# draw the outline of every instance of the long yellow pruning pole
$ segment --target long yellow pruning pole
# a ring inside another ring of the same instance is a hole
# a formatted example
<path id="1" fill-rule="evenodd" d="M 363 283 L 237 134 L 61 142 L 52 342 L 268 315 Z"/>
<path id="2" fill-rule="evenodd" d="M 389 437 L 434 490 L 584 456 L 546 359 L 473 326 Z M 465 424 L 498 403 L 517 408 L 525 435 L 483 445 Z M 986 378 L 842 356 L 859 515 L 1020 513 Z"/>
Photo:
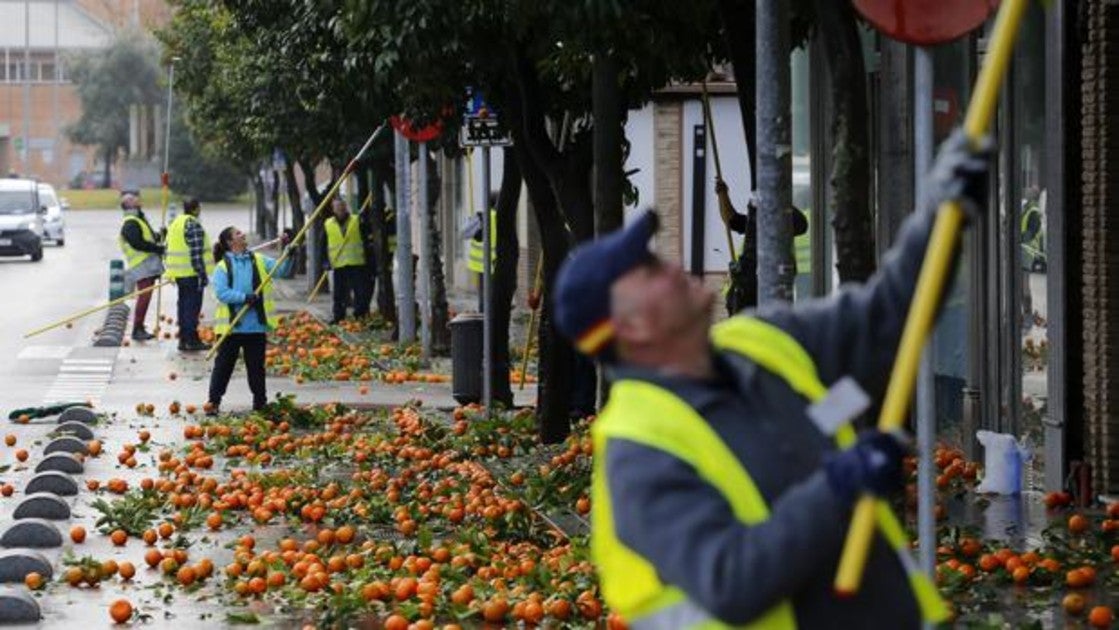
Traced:
<path id="1" fill-rule="evenodd" d="M 164 166 L 164 171 L 161 175 L 161 227 L 166 229 L 170 194 L 169 187 L 169 175 L 166 162 Z M 157 317 L 154 332 L 157 337 L 159 335 L 163 319 L 161 304 L 162 304 L 162 288 L 163 284 L 161 282 L 156 290 L 156 313 Z"/>
<path id="2" fill-rule="evenodd" d="M 706 85 L 706 80 L 701 81 L 702 93 L 702 101 L 704 113 L 704 120 L 707 130 L 707 135 L 710 139 L 716 171 L 716 182 L 723 183 L 721 164 L 710 106 L 709 97 Z M 732 261 L 737 261 L 737 253 L 729 225 L 724 219 L 724 228 L 728 244 L 728 250 Z M 721 205 L 730 201 L 724 200 L 724 196 L 720 195 L 718 201 Z M 720 213 L 722 217 L 722 207 Z"/>
<path id="3" fill-rule="evenodd" d="M 165 279 L 146 288 L 138 290 L 100 305 L 91 308 L 25 334 L 23 338 L 29 338 L 68 324 L 87 316 L 106 309 L 157 289 L 174 281 L 173 279 Z"/>
<path id="4" fill-rule="evenodd" d="M 322 289 L 325 285 L 329 272 L 328 270 L 324 270 L 315 285 L 307 300 L 308 304 L 312 303 Z M 371 190 L 367 195 L 357 215 L 360 218 L 367 208 L 370 207 L 373 194 Z"/>
<path id="5" fill-rule="evenodd" d="M 964 213 L 958 201 L 951 200 L 940 205 L 917 283 L 915 294 L 907 319 L 879 420 L 879 429 L 885 431 L 899 429 L 903 424 L 915 384 L 921 354 L 933 325 L 938 301 L 947 279 L 964 220 Z M 1029 0 L 1003 0 L 993 30 L 986 60 L 980 71 L 964 124 L 965 134 L 976 143 L 987 133 L 996 108 L 1000 86 L 1007 69 L 1021 21 Z M 834 584 L 835 591 L 841 595 L 852 595 L 859 589 L 875 527 L 875 515 L 886 502 L 865 494 L 856 506 Z"/>
<path id="6" fill-rule="evenodd" d="M 380 134 L 388 127 L 387 121 L 376 128 L 358 152 L 335 181 L 312 214 L 308 217 L 304 225 L 293 238 L 288 248 L 280 255 L 272 269 L 261 281 L 259 285 L 254 291 L 254 295 L 259 296 L 262 290 L 270 284 L 275 273 L 290 254 L 305 235 L 307 231 L 317 218 L 329 204 L 345 179 L 354 171 L 358 162 Z M 231 333 L 250 307 L 246 304 L 241 308 L 230 322 L 229 329 Z M 224 334 L 218 337 L 205 359 L 210 361 L 229 334 Z"/>
<path id="7" fill-rule="evenodd" d="M 533 286 L 531 290 L 537 301 L 536 306 L 532 308 L 522 358 L 522 364 L 520 375 L 519 389 L 523 390 L 526 380 L 528 361 L 539 309 L 540 305 L 538 301 L 541 297 L 542 289 L 543 256 L 541 256 L 538 262 Z"/>

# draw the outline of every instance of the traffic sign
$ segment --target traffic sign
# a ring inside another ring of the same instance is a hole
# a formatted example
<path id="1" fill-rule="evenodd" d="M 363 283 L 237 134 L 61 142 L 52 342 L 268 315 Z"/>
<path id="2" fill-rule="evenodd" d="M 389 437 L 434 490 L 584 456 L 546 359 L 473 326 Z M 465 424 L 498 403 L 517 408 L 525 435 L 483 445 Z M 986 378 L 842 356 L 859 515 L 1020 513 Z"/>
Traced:
<path id="1" fill-rule="evenodd" d="M 461 128 L 460 145 L 466 147 L 471 146 L 482 147 L 505 146 L 512 144 L 512 141 L 502 128 L 498 120 L 493 117 L 487 117 L 465 116 Z"/>

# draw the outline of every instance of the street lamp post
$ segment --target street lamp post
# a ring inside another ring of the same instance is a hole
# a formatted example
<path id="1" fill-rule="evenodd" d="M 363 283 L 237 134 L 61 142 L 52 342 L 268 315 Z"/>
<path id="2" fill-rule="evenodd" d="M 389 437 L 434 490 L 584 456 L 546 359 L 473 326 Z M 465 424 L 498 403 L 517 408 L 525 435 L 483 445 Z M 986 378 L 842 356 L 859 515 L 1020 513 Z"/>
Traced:
<path id="1" fill-rule="evenodd" d="M 174 72 L 175 64 L 181 58 L 172 56 L 169 66 L 169 77 L 167 98 L 166 127 L 163 167 L 161 175 L 162 209 L 161 224 L 164 230 L 167 226 L 167 219 L 169 203 L 169 155 L 173 97 Z M 155 333 L 158 338 L 162 321 L 161 299 L 162 295 L 162 286 L 161 284 L 156 296 L 156 306 L 157 318 L 155 326 Z"/>

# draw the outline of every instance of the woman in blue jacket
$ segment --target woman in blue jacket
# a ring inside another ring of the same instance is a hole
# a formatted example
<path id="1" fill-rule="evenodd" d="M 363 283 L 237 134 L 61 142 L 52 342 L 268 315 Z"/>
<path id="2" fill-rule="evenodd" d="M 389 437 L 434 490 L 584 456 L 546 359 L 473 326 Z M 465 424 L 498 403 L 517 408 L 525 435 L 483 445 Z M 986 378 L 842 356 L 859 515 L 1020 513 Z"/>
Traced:
<path id="1" fill-rule="evenodd" d="M 218 303 L 214 320 L 214 333 L 225 337 L 218 350 L 210 380 L 208 413 L 216 415 L 227 388 L 239 355 L 243 353 L 254 410 L 262 409 L 267 402 L 265 379 L 265 355 L 267 335 L 276 325 L 275 307 L 272 296 L 272 282 L 263 283 L 270 274 L 285 275 L 291 262 L 287 257 L 277 271 L 277 260 L 248 250 L 245 233 L 230 225 L 221 232 L 213 250 L 216 265 L 212 279 L 212 287 Z M 246 305 L 247 310 L 230 331 L 230 323 Z"/>

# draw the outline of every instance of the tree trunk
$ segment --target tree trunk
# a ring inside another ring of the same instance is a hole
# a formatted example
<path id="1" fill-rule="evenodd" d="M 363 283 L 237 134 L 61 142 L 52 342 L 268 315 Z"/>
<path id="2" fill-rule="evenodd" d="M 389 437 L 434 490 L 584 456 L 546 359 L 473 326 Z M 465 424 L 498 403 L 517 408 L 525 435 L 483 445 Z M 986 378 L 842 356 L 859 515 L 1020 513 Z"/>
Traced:
<path id="1" fill-rule="evenodd" d="M 292 228 L 297 234 L 305 224 L 305 218 L 302 207 L 298 184 L 295 173 L 295 166 L 293 161 L 287 159 L 284 172 L 288 198 L 292 213 Z M 293 262 L 296 273 L 306 273 L 306 244 L 300 243 L 293 254 Z"/>
<path id="2" fill-rule="evenodd" d="M 622 119 L 624 106 L 619 88 L 620 70 L 617 58 L 604 50 L 595 56 L 592 69 L 593 79 L 593 141 L 595 232 L 598 236 L 621 228 L 623 221 L 622 180 L 624 176 L 622 146 L 624 132 Z"/>
<path id="3" fill-rule="evenodd" d="M 823 48 L 831 88 L 832 108 L 834 115 L 833 166 L 830 178 L 831 205 L 834 215 L 832 222 L 835 233 L 836 265 L 841 282 L 861 282 L 870 277 L 875 268 L 875 241 L 872 214 L 868 201 L 871 197 L 867 89 L 864 59 L 854 11 L 849 3 L 826 0 L 813 0 L 818 23 L 831 25 L 825 29 L 816 29 Z"/>
<path id="4" fill-rule="evenodd" d="M 280 210 L 281 188 L 280 175 L 278 170 L 272 170 L 271 192 L 272 210 L 270 222 L 270 231 L 266 238 L 275 238 L 278 234 L 280 227 Z"/>
<path id="5" fill-rule="evenodd" d="M 522 184 L 521 174 L 515 151 L 505 147 L 502 178 L 496 206 L 497 223 L 496 260 L 492 277 L 493 287 L 493 366 L 491 382 L 493 386 L 492 396 L 494 400 L 508 407 L 513 406 L 513 394 L 510 383 L 510 322 L 517 282 L 519 247 L 516 224 L 518 203 Z"/>
<path id="6" fill-rule="evenodd" d="M 112 164 L 112 158 L 115 151 L 111 148 L 106 148 L 105 153 L 105 164 L 103 172 L 103 188 L 112 188 L 111 170 Z"/>
<path id="7" fill-rule="evenodd" d="M 449 308 L 442 253 L 442 236 L 439 219 L 438 205 L 441 189 L 441 179 L 435 160 L 426 154 L 419 157 L 429 161 L 428 174 L 428 209 L 423 209 L 429 213 L 430 242 L 428 268 L 431 274 L 430 319 L 432 346 L 433 353 L 439 355 L 447 355 L 450 349 Z"/>
<path id="8" fill-rule="evenodd" d="M 756 67 L 755 44 L 755 4 L 753 0 L 719 0 L 719 9 L 724 27 L 724 38 L 733 65 L 739 106 L 746 144 L 751 190 L 757 187 L 757 169 L 756 152 L 757 136 L 755 71 Z M 728 296 L 727 308 L 728 314 L 732 315 L 743 309 L 757 307 L 757 213 L 742 203 L 737 206 L 748 211 L 748 223 L 742 251 L 737 264 L 730 267 L 732 291 Z M 741 191 L 748 194 L 752 191 Z"/>
<path id="9" fill-rule="evenodd" d="M 391 220 L 388 217 L 388 208 L 383 192 L 384 184 L 393 182 L 392 171 L 392 156 L 390 155 L 371 163 L 373 198 L 371 211 L 373 249 L 377 270 L 377 288 L 376 295 L 377 309 L 388 322 L 393 323 L 394 331 L 398 320 L 396 310 L 393 277 L 393 254 L 389 242 Z"/>
<path id="10" fill-rule="evenodd" d="M 257 235 L 264 237 L 266 236 L 266 196 L 267 194 L 265 182 L 261 175 L 259 170 L 256 170 L 252 177 L 254 195 L 255 221 L 253 228 Z"/>
<path id="11" fill-rule="evenodd" d="M 571 424 L 569 415 L 575 366 L 575 349 L 555 331 L 552 321 L 553 311 L 550 296 L 559 267 L 570 249 L 570 236 L 559 208 L 556 194 L 536 155 L 527 146 L 529 123 L 526 109 L 521 106 L 524 94 L 519 88 L 509 96 L 505 109 L 509 117 L 514 153 L 533 207 L 540 233 L 543 264 L 543 294 L 538 333 L 539 363 L 539 376 L 537 392 L 537 419 L 540 438 L 543 443 L 559 443 L 570 433 Z M 551 141 L 547 147 L 542 147 L 545 158 Z M 542 119 L 535 122 L 542 127 Z"/>
<path id="12" fill-rule="evenodd" d="M 791 202 L 790 99 L 789 34 L 788 7 L 783 0 L 758 0 L 755 27 L 755 45 L 757 53 L 756 79 L 758 99 L 756 119 L 759 134 L 757 151 L 758 159 L 757 219 L 758 235 L 758 297 L 761 305 L 776 302 L 791 302 L 793 297 L 794 264 L 792 227 L 787 214 Z"/>

